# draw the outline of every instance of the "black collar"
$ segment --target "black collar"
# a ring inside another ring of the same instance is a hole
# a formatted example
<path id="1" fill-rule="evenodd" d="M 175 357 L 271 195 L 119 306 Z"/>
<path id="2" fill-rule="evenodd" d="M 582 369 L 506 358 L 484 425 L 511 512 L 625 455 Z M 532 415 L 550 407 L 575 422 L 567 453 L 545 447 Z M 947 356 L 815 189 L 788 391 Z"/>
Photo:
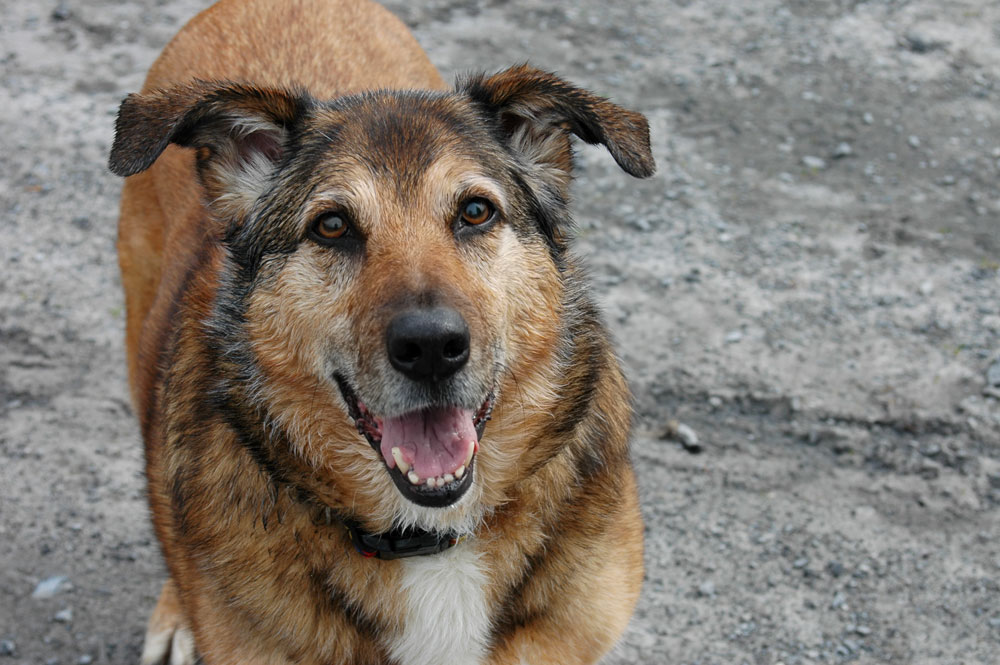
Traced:
<path id="1" fill-rule="evenodd" d="M 365 531 L 356 523 L 347 519 L 342 519 L 352 542 L 359 553 L 366 558 L 374 558 L 388 560 L 439 553 L 456 545 L 463 540 L 463 537 L 448 533 L 432 532 L 419 529 L 394 529 L 385 533 L 372 534 Z"/>

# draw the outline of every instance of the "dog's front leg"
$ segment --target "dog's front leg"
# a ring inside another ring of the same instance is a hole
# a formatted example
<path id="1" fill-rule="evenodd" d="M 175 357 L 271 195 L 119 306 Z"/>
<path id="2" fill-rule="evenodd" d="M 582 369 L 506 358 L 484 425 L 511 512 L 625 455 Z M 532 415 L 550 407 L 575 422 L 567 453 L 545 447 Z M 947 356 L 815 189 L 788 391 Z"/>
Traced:
<path id="1" fill-rule="evenodd" d="M 193 636 L 183 612 L 177 590 L 172 580 L 168 579 L 163 586 L 156 606 L 148 623 L 140 665 L 194 665 L 197 659 Z"/>

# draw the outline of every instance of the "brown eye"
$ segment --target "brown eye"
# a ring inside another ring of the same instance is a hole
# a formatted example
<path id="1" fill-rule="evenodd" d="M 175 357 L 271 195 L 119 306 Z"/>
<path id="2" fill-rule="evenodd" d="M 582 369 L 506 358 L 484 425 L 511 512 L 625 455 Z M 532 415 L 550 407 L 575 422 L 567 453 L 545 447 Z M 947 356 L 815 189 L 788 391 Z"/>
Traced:
<path id="1" fill-rule="evenodd" d="M 346 218 L 342 213 L 336 212 L 329 212 L 321 214 L 314 222 L 311 229 L 314 235 L 320 240 L 335 240 L 341 238 L 347 233 L 349 226 Z"/>
<path id="2" fill-rule="evenodd" d="M 461 212 L 461 220 L 465 223 L 471 225 L 480 225 L 489 221 L 494 217 L 495 209 L 492 203 L 485 199 L 481 198 L 474 198 L 467 201 L 462 205 Z"/>

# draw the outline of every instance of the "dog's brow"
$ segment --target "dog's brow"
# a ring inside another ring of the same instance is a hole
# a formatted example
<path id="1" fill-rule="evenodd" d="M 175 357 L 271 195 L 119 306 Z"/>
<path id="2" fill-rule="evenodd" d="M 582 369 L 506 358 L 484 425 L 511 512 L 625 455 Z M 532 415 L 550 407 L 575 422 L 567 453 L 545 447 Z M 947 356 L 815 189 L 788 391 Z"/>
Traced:
<path id="1" fill-rule="evenodd" d="M 481 172 L 476 163 L 468 160 L 443 158 L 437 161 L 428 168 L 422 179 L 422 189 L 432 210 L 440 216 L 447 216 L 453 213 L 455 206 L 464 199 L 476 196 L 490 199 L 502 213 L 507 209 L 507 202 L 503 189 L 497 181 Z"/>
<path id="2" fill-rule="evenodd" d="M 366 218 L 373 223 L 378 223 L 380 207 L 379 200 L 380 194 L 376 184 L 371 178 L 358 175 L 352 175 L 349 186 L 336 186 L 321 190 L 317 192 L 303 210 L 304 216 L 307 220 L 320 213 L 332 208 L 341 207 L 356 212 L 363 211 Z"/>

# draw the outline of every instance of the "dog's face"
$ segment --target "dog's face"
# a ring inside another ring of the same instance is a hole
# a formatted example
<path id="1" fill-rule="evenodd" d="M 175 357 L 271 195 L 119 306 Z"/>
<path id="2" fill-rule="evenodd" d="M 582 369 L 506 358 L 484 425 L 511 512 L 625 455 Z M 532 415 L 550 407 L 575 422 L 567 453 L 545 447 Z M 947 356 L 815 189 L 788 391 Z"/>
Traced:
<path id="1" fill-rule="evenodd" d="M 271 445 L 288 446 L 299 467 L 297 481 L 319 500 L 379 529 L 391 524 L 470 530 L 488 507 L 499 503 L 531 456 L 532 437 L 558 399 L 560 340 L 564 338 L 566 205 L 572 159 L 569 132 L 607 146 L 626 172 L 646 177 L 653 169 L 645 119 L 536 70 L 520 68 L 462 83 L 454 94 L 373 93 L 320 103 L 289 93 L 248 88 L 195 86 L 124 102 L 111 166 L 123 175 L 146 169 L 168 142 L 195 147 L 208 210 L 223 227 L 226 257 L 213 318 L 207 324 L 220 357 L 228 358 L 220 389 L 284 434 Z"/>

